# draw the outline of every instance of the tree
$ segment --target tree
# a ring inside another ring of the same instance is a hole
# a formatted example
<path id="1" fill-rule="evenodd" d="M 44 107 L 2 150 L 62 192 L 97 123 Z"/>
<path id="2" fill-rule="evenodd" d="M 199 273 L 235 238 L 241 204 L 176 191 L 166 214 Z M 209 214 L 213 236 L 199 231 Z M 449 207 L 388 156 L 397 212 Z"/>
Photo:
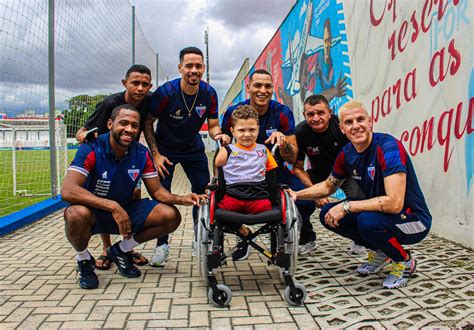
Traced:
<path id="1" fill-rule="evenodd" d="M 108 96 L 103 94 L 99 94 L 94 96 L 84 95 L 79 95 L 72 98 L 68 101 L 69 105 L 69 109 L 64 111 L 64 123 L 67 128 L 67 137 L 75 137 L 77 130 L 83 126 L 85 122 L 94 111 L 98 103 L 104 100 Z"/>

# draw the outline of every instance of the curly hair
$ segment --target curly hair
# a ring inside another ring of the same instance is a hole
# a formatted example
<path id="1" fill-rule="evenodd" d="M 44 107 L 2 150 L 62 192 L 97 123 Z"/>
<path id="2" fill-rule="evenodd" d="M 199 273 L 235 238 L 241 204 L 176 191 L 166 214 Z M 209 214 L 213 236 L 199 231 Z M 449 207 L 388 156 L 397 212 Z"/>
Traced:
<path id="1" fill-rule="evenodd" d="M 248 105 L 239 105 L 235 111 L 233 111 L 231 119 L 232 119 L 232 127 L 236 124 L 237 120 L 242 119 L 256 119 L 258 125 L 259 121 L 258 114 L 257 112 L 252 106 Z"/>

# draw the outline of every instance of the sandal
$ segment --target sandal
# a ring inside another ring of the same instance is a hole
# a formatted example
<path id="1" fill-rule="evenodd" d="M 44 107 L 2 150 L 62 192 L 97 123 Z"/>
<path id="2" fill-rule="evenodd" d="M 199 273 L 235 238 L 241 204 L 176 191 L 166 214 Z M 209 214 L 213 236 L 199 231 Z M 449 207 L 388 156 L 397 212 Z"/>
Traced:
<path id="1" fill-rule="evenodd" d="M 136 265 L 141 266 L 148 264 L 149 260 L 140 253 L 132 250 L 132 251 L 129 252 L 132 256 L 133 263 Z"/>
<path id="2" fill-rule="evenodd" d="M 99 270 L 106 270 L 110 269 L 112 261 L 107 255 L 100 255 L 95 262 L 95 268 Z"/>

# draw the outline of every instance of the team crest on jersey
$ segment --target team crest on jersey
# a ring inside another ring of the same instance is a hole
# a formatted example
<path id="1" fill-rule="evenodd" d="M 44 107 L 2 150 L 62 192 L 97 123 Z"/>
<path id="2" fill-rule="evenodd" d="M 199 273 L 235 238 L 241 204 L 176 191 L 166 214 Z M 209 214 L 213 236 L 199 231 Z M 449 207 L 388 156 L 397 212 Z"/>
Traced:
<path id="1" fill-rule="evenodd" d="M 267 137 L 270 137 L 273 132 L 277 131 L 277 129 L 269 128 L 270 129 L 266 129 L 266 133 Z"/>
<path id="2" fill-rule="evenodd" d="M 202 117 L 206 111 L 206 106 L 196 106 L 195 109 L 196 111 L 200 118 L 201 117 Z"/>
<path id="3" fill-rule="evenodd" d="M 307 147 L 307 153 L 310 155 L 315 155 L 320 154 L 320 151 L 318 146 L 314 147 Z"/>
<path id="4" fill-rule="evenodd" d="M 128 169 L 128 173 L 130 177 L 133 180 L 131 181 L 136 181 L 137 178 L 139 174 L 139 169 Z"/>
<path id="5" fill-rule="evenodd" d="M 374 180 L 375 174 L 375 168 L 374 166 L 370 166 L 367 168 L 367 172 L 369 176 L 372 180 Z"/>

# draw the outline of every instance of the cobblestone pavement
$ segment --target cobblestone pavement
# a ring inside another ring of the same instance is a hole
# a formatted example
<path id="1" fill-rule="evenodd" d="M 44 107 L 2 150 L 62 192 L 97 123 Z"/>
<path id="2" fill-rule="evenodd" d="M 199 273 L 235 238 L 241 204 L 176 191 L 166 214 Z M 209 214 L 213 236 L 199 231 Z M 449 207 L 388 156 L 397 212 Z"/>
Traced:
<path id="1" fill-rule="evenodd" d="M 382 289 L 381 284 L 386 273 L 362 277 L 356 274 L 356 268 L 364 260 L 364 256 L 353 256 L 348 253 L 349 242 L 324 230 L 315 215 L 314 220 L 318 234 L 318 248 L 308 256 L 301 257 L 296 278 L 309 289 L 305 307 L 289 307 L 283 299 L 283 287 L 279 278 L 278 268 L 268 265 L 254 250 L 248 261 L 233 263 L 219 270 L 219 279 L 233 290 L 233 297 L 230 307 L 219 309 L 208 303 L 206 285 L 199 276 L 195 259 L 191 258 L 192 224 L 191 208 L 179 207 L 185 220 L 171 238 L 171 258 L 164 268 L 141 267 L 143 275 L 137 279 L 127 279 L 120 276 L 114 264 L 109 271 L 98 271 L 100 285 L 98 289 L 88 291 L 79 289 L 76 276 L 74 254 L 64 235 L 62 212 L 58 212 L 22 229 L 0 238 L 0 328 L 161 328 L 165 327 L 180 328 L 194 327 L 263 329 L 290 328 L 470 328 L 474 328 L 474 272 L 472 251 L 432 235 L 412 249 L 419 262 L 418 269 L 405 288 L 390 290 Z M 181 171 L 177 171 L 173 191 L 179 193 L 189 192 L 189 185 Z M 94 255 L 100 255 L 101 245 L 99 237 L 93 237 L 89 247 Z M 150 242 L 139 248 L 147 257 L 151 255 L 154 243 Z"/>

